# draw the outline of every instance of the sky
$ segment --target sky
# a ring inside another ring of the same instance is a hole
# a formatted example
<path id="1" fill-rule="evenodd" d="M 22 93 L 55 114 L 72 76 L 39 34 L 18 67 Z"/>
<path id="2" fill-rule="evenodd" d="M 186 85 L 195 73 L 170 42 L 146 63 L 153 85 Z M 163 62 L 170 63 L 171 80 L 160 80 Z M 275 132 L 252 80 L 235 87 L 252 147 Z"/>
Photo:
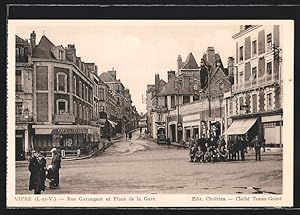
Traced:
<path id="1" fill-rule="evenodd" d="M 216 52 L 220 54 L 224 65 L 226 67 L 228 57 L 235 55 L 235 48 L 232 36 L 238 32 L 240 23 L 236 22 L 225 22 L 185 20 L 177 21 L 173 20 L 159 21 L 149 21 L 109 20 L 72 21 L 48 20 L 22 21 L 16 25 L 15 33 L 22 38 L 26 39 L 30 39 L 30 33 L 34 30 L 36 33 L 38 43 L 43 34 L 49 38 L 55 45 L 62 45 L 65 47 L 69 44 L 74 44 L 76 48 L 76 54 L 85 62 L 95 62 L 98 67 L 98 73 L 100 74 L 114 68 L 117 72 L 117 78 L 121 80 L 125 87 L 129 88 L 132 96 L 133 103 L 139 112 L 145 112 L 146 108 L 146 104 L 143 100 L 146 96 L 146 92 L 147 84 L 153 84 L 155 72 L 159 74 L 161 78 L 167 81 L 167 71 L 172 70 L 177 70 L 177 58 L 180 53 L 184 62 L 189 53 L 192 52 L 198 64 L 207 47 L 214 47 Z"/>

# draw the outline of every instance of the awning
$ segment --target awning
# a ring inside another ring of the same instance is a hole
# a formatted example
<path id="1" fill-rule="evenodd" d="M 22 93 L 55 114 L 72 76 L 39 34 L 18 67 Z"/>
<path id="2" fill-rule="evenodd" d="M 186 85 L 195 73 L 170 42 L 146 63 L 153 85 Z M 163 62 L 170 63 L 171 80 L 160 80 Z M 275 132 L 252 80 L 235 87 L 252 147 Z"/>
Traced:
<path id="1" fill-rule="evenodd" d="M 246 134 L 249 130 L 255 123 L 257 120 L 257 118 L 249 118 L 245 119 L 240 119 L 234 120 L 232 124 L 230 126 L 225 132 L 224 134 L 231 135 L 242 135 Z"/>
<path id="2" fill-rule="evenodd" d="M 62 134 L 60 135 L 67 134 L 86 134 L 99 135 L 100 133 L 100 129 L 101 128 L 87 125 L 34 125 L 32 126 L 35 130 L 35 134 L 38 135 L 45 135 Z"/>

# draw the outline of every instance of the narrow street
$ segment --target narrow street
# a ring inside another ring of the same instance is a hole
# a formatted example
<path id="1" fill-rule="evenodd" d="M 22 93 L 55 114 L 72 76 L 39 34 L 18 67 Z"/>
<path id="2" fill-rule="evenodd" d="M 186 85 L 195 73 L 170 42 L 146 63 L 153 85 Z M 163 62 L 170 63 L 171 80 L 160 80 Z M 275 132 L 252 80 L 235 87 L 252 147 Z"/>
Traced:
<path id="1" fill-rule="evenodd" d="M 256 162 L 253 152 L 249 152 L 246 157 L 246 161 L 240 161 L 220 163 L 208 163 L 206 164 L 189 162 L 188 150 L 178 149 L 174 147 L 167 148 L 163 145 L 158 145 L 152 140 L 144 138 L 144 133 L 140 136 L 139 131 L 135 131 L 131 140 L 123 139 L 115 143 L 109 148 L 95 157 L 89 159 L 74 161 L 63 161 L 60 173 L 60 189 L 51 190 L 47 188 L 44 194 L 125 194 L 134 193 L 157 194 L 233 194 L 242 193 L 247 194 L 261 192 L 279 194 L 282 192 L 282 154 L 268 152 L 262 154 L 262 162 Z M 29 178 L 28 166 L 16 166 L 16 194 L 29 194 L 28 186 Z"/>

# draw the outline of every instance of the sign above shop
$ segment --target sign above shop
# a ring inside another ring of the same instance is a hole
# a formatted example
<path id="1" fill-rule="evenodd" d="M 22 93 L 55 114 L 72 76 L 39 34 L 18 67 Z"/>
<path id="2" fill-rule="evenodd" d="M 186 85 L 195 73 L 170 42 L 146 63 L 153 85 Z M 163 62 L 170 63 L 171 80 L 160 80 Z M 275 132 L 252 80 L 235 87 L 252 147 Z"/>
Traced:
<path id="1" fill-rule="evenodd" d="M 54 134 L 86 134 L 88 133 L 88 129 L 86 128 L 60 128 L 56 129 L 53 129 L 51 133 Z"/>
<path id="2" fill-rule="evenodd" d="M 73 115 L 68 114 L 70 113 L 63 113 L 61 114 L 56 114 L 55 117 L 55 122 L 59 124 L 71 124 L 75 123 L 75 116 Z"/>

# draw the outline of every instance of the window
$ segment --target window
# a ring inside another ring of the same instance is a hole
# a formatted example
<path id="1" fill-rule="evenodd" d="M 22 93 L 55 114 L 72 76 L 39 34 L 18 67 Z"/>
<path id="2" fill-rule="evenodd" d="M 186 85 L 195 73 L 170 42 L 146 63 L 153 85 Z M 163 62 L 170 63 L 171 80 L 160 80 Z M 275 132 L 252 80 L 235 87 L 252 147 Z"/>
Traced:
<path id="1" fill-rule="evenodd" d="M 88 87 L 86 85 L 86 97 L 85 95 L 86 101 L 89 101 L 88 91 Z"/>
<path id="2" fill-rule="evenodd" d="M 271 33 L 267 35 L 267 52 L 268 52 L 272 51 L 272 34 Z"/>
<path id="3" fill-rule="evenodd" d="M 79 106 L 79 118 L 82 119 L 82 107 L 80 103 Z"/>
<path id="4" fill-rule="evenodd" d="M 16 70 L 16 92 L 22 92 L 23 90 L 22 79 L 21 70 Z"/>
<path id="5" fill-rule="evenodd" d="M 120 85 L 117 85 L 117 92 L 120 92 Z"/>
<path id="6" fill-rule="evenodd" d="M 239 56 L 240 61 L 243 61 L 243 46 L 241 46 L 240 49 L 240 58 Z"/>
<path id="7" fill-rule="evenodd" d="M 66 92 L 67 90 L 66 91 L 67 81 L 67 75 L 63 73 L 58 73 L 57 76 L 57 88 L 59 92 Z"/>
<path id="8" fill-rule="evenodd" d="M 66 100 L 62 99 L 58 99 L 57 101 L 56 99 L 57 114 L 60 114 L 68 112 L 68 102 Z"/>
<path id="9" fill-rule="evenodd" d="M 102 102 L 104 99 L 104 89 L 102 88 L 100 88 L 99 93 L 99 98 Z"/>
<path id="10" fill-rule="evenodd" d="M 257 67 L 253 67 L 252 70 L 252 79 L 256 79 L 257 77 Z"/>
<path id="11" fill-rule="evenodd" d="M 82 91 L 82 98 L 85 99 L 85 84 L 83 84 Z"/>
<path id="12" fill-rule="evenodd" d="M 76 94 L 76 78 L 77 77 L 73 76 L 73 92 L 75 96 Z"/>
<path id="13" fill-rule="evenodd" d="M 79 97 L 83 98 L 82 97 L 82 84 L 80 80 L 79 83 L 79 91 L 78 89 L 79 93 Z"/>
<path id="14" fill-rule="evenodd" d="M 75 101 L 73 103 L 73 112 L 75 117 L 77 117 L 77 105 Z"/>
<path id="15" fill-rule="evenodd" d="M 229 110 L 230 116 L 233 112 L 233 103 L 234 102 L 230 101 L 229 106 Z"/>
<path id="16" fill-rule="evenodd" d="M 268 112 L 270 110 L 272 110 L 272 93 L 268 93 L 267 96 L 267 108 Z"/>
<path id="17" fill-rule="evenodd" d="M 255 95 L 252 95 L 252 112 L 255 113 L 257 112 L 257 94 L 253 94 Z"/>
<path id="18" fill-rule="evenodd" d="M 254 55 L 254 57 L 257 53 L 257 41 L 256 40 L 252 42 L 252 55 Z"/>
<path id="19" fill-rule="evenodd" d="M 267 65 L 267 75 L 271 75 L 272 73 L 272 62 L 268 62 Z"/>
<path id="20" fill-rule="evenodd" d="M 104 106 L 100 106 L 99 108 L 99 112 L 104 112 Z"/>
<path id="21" fill-rule="evenodd" d="M 171 108 L 175 108 L 175 96 L 171 96 Z"/>
<path id="22" fill-rule="evenodd" d="M 83 104 L 82 110 L 83 116 L 83 120 L 87 119 L 84 117 L 86 117 L 85 110 L 85 106 Z"/>
<path id="23" fill-rule="evenodd" d="M 189 103 L 190 101 L 190 96 L 183 96 L 183 104 Z"/>
<path id="24" fill-rule="evenodd" d="M 16 113 L 14 114 L 18 115 L 22 115 L 22 102 L 16 102 L 16 111 L 15 109 Z"/>
<path id="25" fill-rule="evenodd" d="M 244 109 L 243 108 L 244 102 L 243 97 L 241 97 L 239 98 L 240 110 Z"/>

